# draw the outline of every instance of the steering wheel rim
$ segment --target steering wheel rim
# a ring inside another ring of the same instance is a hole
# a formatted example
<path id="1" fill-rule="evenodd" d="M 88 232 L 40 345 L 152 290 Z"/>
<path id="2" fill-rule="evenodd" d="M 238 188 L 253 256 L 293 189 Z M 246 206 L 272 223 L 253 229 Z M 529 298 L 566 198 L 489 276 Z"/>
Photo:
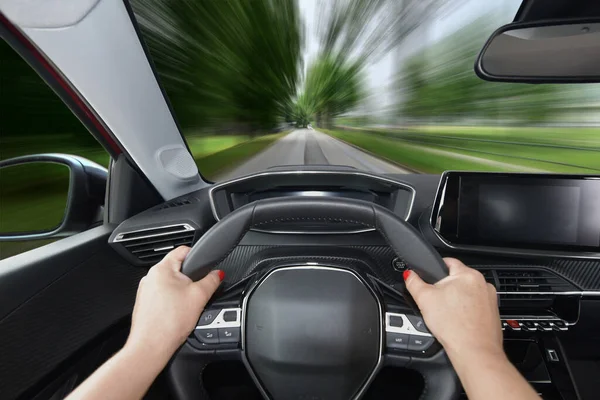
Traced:
<path id="1" fill-rule="evenodd" d="M 324 222 L 357 224 L 378 231 L 394 251 L 400 257 L 427 282 L 434 283 L 448 275 L 447 267 L 439 255 L 430 244 L 425 241 L 414 228 L 383 207 L 371 203 L 358 200 L 333 198 L 279 198 L 258 201 L 236 210 L 213 226 L 193 247 L 182 266 L 182 272 L 194 280 L 199 280 L 228 256 L 238 245 L 247 232 L 253 229 L 260 229 L 262 225 L 283 222 Z M 458 397 L 460 387 L 455 373 L 443 350 L 428 358 L 400 357 L 383 351 L 380 357 L 385 356 L 385 364 L 407 366 L 421 372 L 425 379 L 425 389 L 420 399 L 436 399 L 449 400 Z M 264 396 L 268 393 L 262 386 L 246 357 L 247 348 L 242 350 L 245 363 Z M 383 365 L 379 363 L 374 372 Z M 370 379 L 365 386 L 371 383 Z"/>
<path id="2" fill-rule="evenodd" d="M 229 255 L 237 246 L 248 231 L 259 228 L 263 225 L 280 222 L 316 221 L 321 222 L 342 222 L 360 225 L 378 231 L 398 256 L 402 259 L 427 282 L 433 284 L 449 275 L 447 266 L 432 246 L 422 238 L 418 231 L 387 209 L 373 203 L 360 200 L 337 198 L 314 198 L 310 197 L 298 198 L 291 197 L 260 200 L 240 208 L 228 215 L 206 232 L 194 246 L 184 261 L 181 271 L 195 281 L 200 280 Z"/>

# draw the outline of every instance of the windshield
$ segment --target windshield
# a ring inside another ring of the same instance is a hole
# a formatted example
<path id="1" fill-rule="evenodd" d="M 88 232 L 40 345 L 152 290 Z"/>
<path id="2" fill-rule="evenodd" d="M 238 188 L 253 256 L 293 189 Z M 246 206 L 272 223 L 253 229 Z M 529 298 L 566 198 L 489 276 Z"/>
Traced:
<path id="1" fill-rule="evenodd" d="M 438 173 L 447 170 L 550 172 L 600 174 L 600 85 L 538 85 L 495 83 L 479 80 L 473 70 L 474 61 L 485 41 L 496 28 L 513 20 L 521 1 L 439 0 L 277 0 L 191 1 L 137 0 L 131 1 L 145 41 L 183 133 L 203 176 L 215 182 L 286 165 L 341 165 L 375 173 Z"/>

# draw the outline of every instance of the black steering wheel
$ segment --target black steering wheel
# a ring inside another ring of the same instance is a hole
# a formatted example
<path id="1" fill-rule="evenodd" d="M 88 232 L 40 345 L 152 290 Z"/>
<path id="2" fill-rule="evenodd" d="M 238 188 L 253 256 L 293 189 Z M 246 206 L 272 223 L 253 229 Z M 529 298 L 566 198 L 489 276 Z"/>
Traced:
<path id="1" fill-rule="evenodd" d="M 364 270 L 342 263 L 304 263 L 296 261 L 277 265 L 255 274 L 238 300 L 238 324 L 241 334 L 238 342 L 224 350 L 212 349 L 198 363 L 197 352 L 185 346 L 172 361 L 170 375 L 176 381 L 182 382 L 182 375 L 195 375 L 194 382 L 198 383 L 197 372 L 188 372 L 191 363 L 206 365 L 214 357 L 223 359 L 238 353 L 265 399 L 357 399 L 363 395 L 382 366 L 401 366 L 417 370 L 424 376 L 425 386 L 421 399 L 452 400 L 460 395 L 460 386 L 456 374 L 443 350 L 426 329 L 412 300 L 402 291 L 396 292 L 407 301 L 399 309 L 382 295 L 382 283 Z M 278 224 L 301 222 L 305 224 L 351 224 L 378 231 L 396 254 L 400 257 L 427 282 L 434 283 L 448 275 L 447 267 L 437 252 L 414 228 L 385 208 L 359 199 L 312 198 L 281 198 L 256 201 L 233 212 L 213 226 L 193 247 L 182 266 L 182 272 L 194 280 L 199 280 L 229 256 L 248 231 Z M 215 314 L 213 322 L 227 326 L 231 320 Z M 202 397 L 204 393 L 200 387 L 194 395 Z M 210 331 L 200 329 L 201 334 Z"/>

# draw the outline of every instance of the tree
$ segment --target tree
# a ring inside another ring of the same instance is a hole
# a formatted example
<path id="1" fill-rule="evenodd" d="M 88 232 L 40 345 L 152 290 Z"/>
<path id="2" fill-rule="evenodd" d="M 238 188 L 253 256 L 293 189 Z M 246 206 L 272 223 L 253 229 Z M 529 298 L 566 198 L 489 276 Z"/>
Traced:
<path id="1" fill-rule="evenodd" d="M 480 18 L 442 40 L 424 49 L 411 57 L 405 64 L 398 83 L 398 91 L 404 99 L 401 103 L 400 112 L 403 116 L 419 120 L 434 120 L 455 121 L 467 119 L 510 120 L 526 123 L 538 123 L 546 121 L 552 114 L 557 105 L 559 89 L 554 85 L 537 85 L 494 83 L 483 81 L 474 74 L 473 65 L 485 39 L 489 36 L 493 18 L 489 15 Z"/>
<path id="2" fill-rule="evenodd" d="M 181 125 L 185 127 L 228 126 L 236 130 L 252 131 L 273 126 L 284 113 L 285 104 L 295 95 L 301 63 L 302 30 L 296 0 L 210 1 L 181 0 L 173 1 L 151 0 L 133 0 L 133 7 L 162 81 Z"/>
<path id="3" fill-rule="evenodd" d="M 403 42 L 410 33 L 439 10 L 447 0 L 333 0 L 329 8 L 325 7 L 323 28 L 320 32 L 321 47 L 318 60 L 308 69 L 304 92 L 312 99 L 318 126 L 323 122 L 327 128 L 331 127 L 334 117 L 349 111 L 363 100 L 365 96 L 361 83 L 360 75 L 367 65 L 378 60 L 382 56 Z"/>
<path id="4" fill-rule="evenodd" d="M 310 105 L 310 109 L 316 114 L 317 125 L 323 125 L 330 130 L 333 124 L 333 117 L 341 114 L 351 109 L 358 104 L 361 99 L 364 98 L 360 76 L 360 70 L 358 65 L 346 63 L 331 57 L 317 60 L 308 70 L 305 86 L 305 102 Z"/>

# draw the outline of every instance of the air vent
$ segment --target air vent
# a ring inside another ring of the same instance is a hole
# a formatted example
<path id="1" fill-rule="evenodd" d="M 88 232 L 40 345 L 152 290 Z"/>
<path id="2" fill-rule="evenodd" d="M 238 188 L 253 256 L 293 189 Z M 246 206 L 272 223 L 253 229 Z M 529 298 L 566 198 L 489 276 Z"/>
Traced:
<path id="1" fill-rule="evenodd" d="M 131 254 L 141 262 L 146 264 L 155 263 L 159 261 L 171 250 L 181 245 L 192 246 L 194 242 L 195 234 L 194 228 L 187 224 L 172 225 L 129 232 L 120 234 L 115 237 L 114 242 L 120 244 Z"/>
<path id="2" fill-rule="evenodd" d="M 498 292 L 526 294 L 529 293 L 547 293 L 566 292 L 574 290 L 573 286 L 568 282 L 561 278 L 547 271 L 538 269 L 532 270 L 495 270 L 498 281 Z"/>
<path id="3" fill-rule="evenodd" d="M 573 285 L 559 276 L 552 273 L 546 270 L 537 268 L 488 268 L 480 270 L 488 282 L 493 284 L 496 288 L 501 300 L 501 306 L 505 307 L 520 308 L 531 308 L 550 307 L 558 294 L 570 292 L 578 290 Z"/>

